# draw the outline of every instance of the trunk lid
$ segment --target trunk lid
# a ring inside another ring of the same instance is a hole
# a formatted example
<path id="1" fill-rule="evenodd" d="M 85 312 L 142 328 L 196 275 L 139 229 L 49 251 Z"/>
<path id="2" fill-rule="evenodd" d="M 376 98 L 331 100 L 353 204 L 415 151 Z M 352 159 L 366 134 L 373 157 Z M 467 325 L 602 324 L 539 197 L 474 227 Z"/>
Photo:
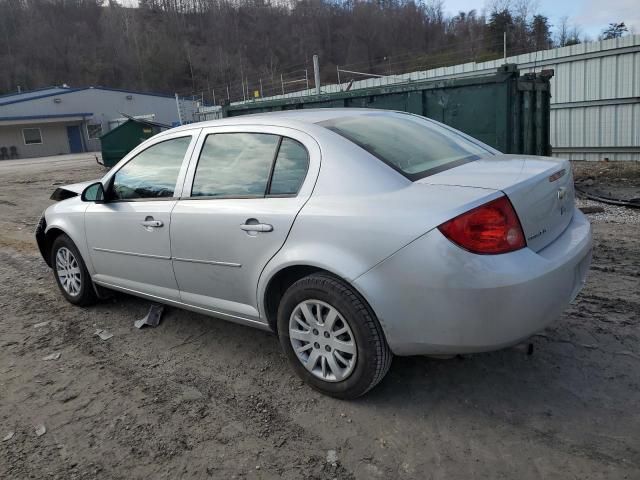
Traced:
<path id="1" fill-rule="evenodd" d="M 420 183 L 436 185 L 456 185 L 502 191 L 507 195 L 518 215 L 529 247 L 535 251 L 539 251 L 558 237 L 570 223 L 574 208 L 574 187 L 570 163 L 566 160 L 556 158 L 516 155 L 497 155 L 480 159 L 419 180 Z"/>

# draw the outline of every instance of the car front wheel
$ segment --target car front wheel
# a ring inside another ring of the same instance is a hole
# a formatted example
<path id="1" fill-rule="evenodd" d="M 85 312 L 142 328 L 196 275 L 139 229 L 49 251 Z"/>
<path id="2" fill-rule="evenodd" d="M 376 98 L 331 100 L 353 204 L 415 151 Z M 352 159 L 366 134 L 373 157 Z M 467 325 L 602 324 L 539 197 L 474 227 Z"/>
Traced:
<path id="1" fill-rule="evenodd" d="M 339 398 L 350 399 L 363 395 L 381 381 L 390 367 L 392 354 L 385 340 L 381 327 L 373 313 L 360 296 L 346 282 L 327 274 L 314 274 L 296 281 L 285 293 L 278 308 L 278 329 L 281 345 L 298 374 L 310 385 L 323 393 Z"/>
<path id="2" fill-rule="evenodd" d="M 51 251 L 51 263 L 56 281 L 64 297 L 71 303 L 82 306 L 86 306 L 95 302 L 96 297 L 90 277 L 83 260 L 77 248 L 71 239 L 66 234 L 61 234 L 54 240 Z"/>

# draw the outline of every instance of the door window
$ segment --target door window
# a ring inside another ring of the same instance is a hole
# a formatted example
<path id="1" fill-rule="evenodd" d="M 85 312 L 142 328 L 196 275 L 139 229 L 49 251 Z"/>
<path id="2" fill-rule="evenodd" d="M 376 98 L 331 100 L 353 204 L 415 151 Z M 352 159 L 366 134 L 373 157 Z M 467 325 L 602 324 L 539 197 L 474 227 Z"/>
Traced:
<path id="1" fill-rule="evenodd" d="M 110 194 L 111 200 L 124 200 L 152 198 L 169 198 L 173 197 L 177 180 L 183 160 L 191 140 L 190 136 L 168 140 L 154 145 L 140 153 L 127 163 L 114 175 Z"/>
<path id="2" fill-rule="evenodd" d="M 306 148 L 298 142 L 289 138 L 283 138 L 278 153 L 273 173 L 269 191 L 269 195 L 296 195 L 306 176 L 309 163 L 309 158 Z"/>
<path id="3" fill-rule="evenodd" d="M 226 133 L 209 135 L 206 140 L 202 149 L 195 174 L 191 196 L 196 197 L 247 197 L 264 196 L 266 192 L 273 161 L 280 139 L 278 135 L 255 133 Z"/>

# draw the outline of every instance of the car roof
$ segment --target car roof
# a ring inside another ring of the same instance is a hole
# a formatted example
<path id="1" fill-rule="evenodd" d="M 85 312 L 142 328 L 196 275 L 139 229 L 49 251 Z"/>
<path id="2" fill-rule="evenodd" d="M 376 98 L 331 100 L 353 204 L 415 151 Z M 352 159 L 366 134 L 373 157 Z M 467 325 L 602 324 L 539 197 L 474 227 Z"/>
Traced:
<path id="1" fill-rule="evenodd" d="M 338 118 L 371 114 L 375 113 L 380 114 L 393 114 L 404 113 L 389 110 L 385 110 L 366 108 L 320 108 L 316 109 L 301 109 L 252 114 L 230 117 L 214 120 L 205 121 L 186 125 L 172 129 L 171 132 L 183 129 L 204 128 L 218 126 L 247 124 L 258 125 L 287 126 L 298 126 L 302 123 L 307 124 L 313 124 Z"/>

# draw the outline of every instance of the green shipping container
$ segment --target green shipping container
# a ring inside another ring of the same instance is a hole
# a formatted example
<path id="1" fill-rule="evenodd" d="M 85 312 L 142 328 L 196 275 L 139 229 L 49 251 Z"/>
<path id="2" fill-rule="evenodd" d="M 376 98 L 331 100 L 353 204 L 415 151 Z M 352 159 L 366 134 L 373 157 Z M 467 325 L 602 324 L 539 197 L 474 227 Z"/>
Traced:
<path id="1" fill-rule="evenodd" d="M 103 163 L 106 167 L 111 168 L 139 144 L 161 131 L 161 127 L 147 122 L 130 119 L 100 137 Z"/>
<path id="2" fill-rule="evenodd" d="M 551 148 L 549 140 L 550 122 L 550 78 L 554 75 L 552 70 L 536 74 L 520 75 L 516 65 L 504 65 L 491 75 L 449 79 L 433 81 L 413 81 L 405 83 L 337 93 L 259 101 L 223 107 L 223 116 L 228 117 L 256 113 L 296 109 L 357 107 L 387 109 L 410 112 L 434 119 L 464 132 L 505 153 L 515 153 L 539 155 L 551 155 Z"/>

